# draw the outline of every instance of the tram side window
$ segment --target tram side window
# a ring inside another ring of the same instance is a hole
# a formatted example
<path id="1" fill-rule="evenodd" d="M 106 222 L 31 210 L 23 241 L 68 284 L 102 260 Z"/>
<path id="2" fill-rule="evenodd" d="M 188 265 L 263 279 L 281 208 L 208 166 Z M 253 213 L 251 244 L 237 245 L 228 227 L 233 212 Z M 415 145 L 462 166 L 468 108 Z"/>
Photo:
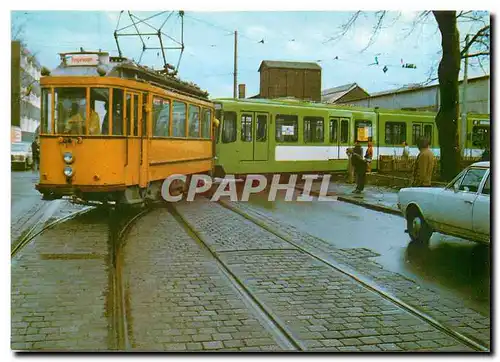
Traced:
<path id="1" fill-rule="evenodd" d="M 55 114 L 56 122 L 56 133 L 63 134 L 85 135 L 86 133 L 85 123 L 86 115 L 86 88 L 55 88 L 56 110 Z"/>
<path id="2" fill-rule="evenodd" d="M 170 101 L 162 99 L 158 97 L 153 97 L 153 137 L 164 137 L 170 135 Z"/>
<path id="3" fill-rule="evenodd" d="M 109 101 L 105 103 L 105 107 L 106 113 L 104 116 L 102 126 L 102 134 L 108 135 L 109 131 L 109 125 L 110 121 L 112 125 L 112 135 L 123 135 L 123 91 L 120 89 L 112 89 L 112 104 L 110 109 Z"/>
<path id="4" fill-rule="evenodd" d="M 201 122 L 201 130 L 202 134 L 201 137 L 205 139 L 210 139 L 211 116 L 211 110 L 207 109 L 203 109 L 203 112 Z"/>
<path id="5" fill-rule="evenodd" d="M 360 120 L 355 122 L 355 138 L 356 142 L 367 142 L 371 139 L 372 135 L 372 122 L 370 121 Z"/>
<path id="6" fill-rule="evenodd" d="M 420 124 L 413 124 L 412 127 L 412 144 L 414 145 L 418 145 L 418 143 L 422 136 L 422 125 Z"/>
<path id="7" fill-rule="evenodd" d="M 425 139 L 427 139 L 429 143 L 429 145 L 432 145 L 432 131 L 433 127 L 431 124 L 427 124 L 425 125 L 424 126 L 424 135 Z"/>
<path id="8" fill-rule="evenodd" d="M 340 142 L 343 143 L 349 143 L 349 120 L 345 119 L 342 119 L 341 121 L 340 138 Z"/>
<path id="9" fill-rule="evenodd" d="M 109 89 L 105 88 L 91 88 L 90 95 L 90 109 L 89 130 L 88 135 L 100 135 L 103 124 L 106 111 L 106 105 L 109 101 Z"/>
<path id="10" fill-rule="evenodd" d="M 236 113 L 234 112 L 224 112 L 223 126 L 222 133 L 222 143 L 228 143 L 235 142 L 237 133 L 236 128 Z"/>
<path id="11" fill-rule="evenodd" d="M 403 142 L 406 142 L 406 123 L 402 122 L 387 122 L 385 126 L 385 143 L 388 145 L 402 145 Z"/>
<path id="12" fill-rule="evenodd" d="M 324 142 L 324 119 L 320 117 L 304 117 L 304 142 Z"/>
<path id="13" fill-rule="evenodd" d="M 277 114 L 276 117 L 276 141 L 281 142 L 298 142 L 298 117 L 294 115 L 281 115 Z"/>
<path id="14" fill-rule="evenodd" d="M 484 147 L 490 143 L 490 137 L 489 130 L 490 128 L 486 126 L 474 126 L 472 130 L 472 145 L 475 146 L 480 147 Z"/>
<path id="15" fill-rule="evenodd" d="M 338 123 L 339 119 L 337 118 L 334 118 L 330 119 L 330 143 L 337 143 L 338 141 Z"/>
<path id="16" fill-rule="evenodd" d="M 186 104 L 182 102 L 174 101 L 173 104 L 173 137 L 186 137 Z"/>
<path id="17" fill-rule="evenodd" d="M 51 89 L 42 89 L 42 106 L 41 104 L 42 111 L 42 115 L 41 120 L 42 128 L 41 126 L 42 133 L 48 134 L 52 134 L 52 124 L 51 120 L 52 112 L 52 100 Z"/>
<path id="18" fill-rule="evenodd" d="M 189 109 L 188 132 L 188 137 L 195 138 L 199 138 L 200 136 L 200 108 L 196 106 L 192 105 L 189 105 Z"/>
<path id="19" fill-rule="evenodd" d="M 252 140 L 252 135 L 253 131 L 252 126 L 252 117 L 251 115 L 243 114 L 241 117 L 241 141 L 246 142 L 251 142 Z"/>

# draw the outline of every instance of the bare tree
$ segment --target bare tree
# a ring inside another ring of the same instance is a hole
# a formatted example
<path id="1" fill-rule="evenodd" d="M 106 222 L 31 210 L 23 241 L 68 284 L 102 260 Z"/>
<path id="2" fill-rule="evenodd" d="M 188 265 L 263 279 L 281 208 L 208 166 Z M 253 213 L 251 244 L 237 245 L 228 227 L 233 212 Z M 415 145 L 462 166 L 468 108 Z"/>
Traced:
<path id="1" fill-rule="evenodd" d="M 459 82 L 458 78 L 462 59 L 466 57 L 477 58 L 480 66 L 482 67 L 482 61 L 490 55 L 490 24 L 485 21 L 484 13 L 476 11 L 462 11 L 457 14 L 455 11 L 423 11 L 415 18 L 407 37 L 413 32 L 417 25 L 425 21 L 430 14 L 434 16 L 441 34 L 441 60 L 438 67 L 439 88 L 441 99 L 436 121 L 441 152 L 440 160 L 441 166 L 441 178 L 445 180 L 451 180 L 460 170 L 460 152 L 458 140 L 459 94 Z M 375 19 L 375 24 L 370 38 L 367 45 L 362 52 L 375 43 L 377 37 L 384 28 L 384 22 L 388 17 L 388 11 L 379 11 L 374 13 Z M 457 22 L 472 22 L 483 25 L 480 29 L 461 45 Z M 327 42 L 337 40 L 346 34 L 354 26 L 362 13 L 358 11 L 352 15 L 346 23 L 341 26 L 339 34 L 330 38 Z M 433 73 L 432 69 L 426 83 L 437 78 L 432 78 Z"/>

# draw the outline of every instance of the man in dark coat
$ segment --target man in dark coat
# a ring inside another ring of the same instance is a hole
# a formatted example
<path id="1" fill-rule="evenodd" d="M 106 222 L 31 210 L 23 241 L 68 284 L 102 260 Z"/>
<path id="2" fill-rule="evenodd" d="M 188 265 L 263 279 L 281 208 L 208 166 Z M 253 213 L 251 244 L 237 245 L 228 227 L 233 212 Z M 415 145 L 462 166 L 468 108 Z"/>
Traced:
<path id="1" fill-rule="evenodd" d="M 37 136 L 34 141 L 33 141 L 31 145 L 32 153 L 32 161 L 33 159 L 32 168 L 34 170 L 38 170 L 39 168 L 39 162 L 40 150 L 38 138 Z"/>
<path id="2" fill-rule="evenodd" d="M 351 159 L 354 167 L 354 171 L 356 178 L 356 184 L 357 186 L 353 193 L 361 193 L 364 189 L 366 177 L 367 168 L 367 164 L 363 157 L 363 152 L 362 147 L 358 144 L 356 144 L 352 152 Z"/>

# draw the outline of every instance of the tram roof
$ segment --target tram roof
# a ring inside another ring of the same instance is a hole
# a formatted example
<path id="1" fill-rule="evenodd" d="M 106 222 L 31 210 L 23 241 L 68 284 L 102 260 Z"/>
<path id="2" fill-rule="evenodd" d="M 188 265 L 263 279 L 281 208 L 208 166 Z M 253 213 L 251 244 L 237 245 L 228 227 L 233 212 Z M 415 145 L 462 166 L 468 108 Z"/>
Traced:
<path id="1" fill-rule="evenodd" d="M 262 98 L 246 99 L 222 98 L 215 99 L 212 99 L 213 102 L 232 103 L 260 104 L 264 105 L 275 106 L 302 107 L 321 108 L 327 109 L 350 110 L 362 112 L 370 112 L 402 114 L 422 115 L 435 116 L 436 112 L 423 111 L 401 110 L 374 108 L 350 106 L 346 105 L 338 105 L 316 102 L 311 102 L 298 99 L 266 99 Z"/>
<path id="2" fill-rule="evenodd" d="M 173 75 L 144 66 L 124 57 L 117 57 L 109 56 L 109 53 L 100 51 L 92 52 L 81 51 L 81 52 L 60 53 L 61 64 L 50 72 L 50 76 L 81 76 L 114 77 L 146 81 L 158 87 L 167 89 L 208 100 L 208 93 L 193 83 L 184 81 Z"/>

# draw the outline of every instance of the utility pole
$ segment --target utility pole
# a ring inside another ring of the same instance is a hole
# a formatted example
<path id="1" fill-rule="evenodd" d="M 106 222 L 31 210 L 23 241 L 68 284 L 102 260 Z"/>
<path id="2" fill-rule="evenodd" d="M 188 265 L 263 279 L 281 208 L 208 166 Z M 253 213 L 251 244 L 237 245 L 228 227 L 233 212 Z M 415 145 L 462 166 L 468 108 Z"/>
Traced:
<path id="1" fill-rule="evenodd" d="M 467 129 L 467 95 L 468 73 L 468 59 L 469 49 L 467 49 L 464 60 L 464 77 L 463 82 L 462 97 L 461 132 L 462 137 L 460 137 L 461 143 L 461 151 L 462 157 L 466 157 L 466 151 Z M 465 42 L 466 46 L 469 42 L 469 34 L 467 33 Z"/>
<path id="2" fill-rule="evenodd" d="M 234 34 L 234 81 L 233 98 L 237 99 L 237 31 L 235 31 Z"/>

